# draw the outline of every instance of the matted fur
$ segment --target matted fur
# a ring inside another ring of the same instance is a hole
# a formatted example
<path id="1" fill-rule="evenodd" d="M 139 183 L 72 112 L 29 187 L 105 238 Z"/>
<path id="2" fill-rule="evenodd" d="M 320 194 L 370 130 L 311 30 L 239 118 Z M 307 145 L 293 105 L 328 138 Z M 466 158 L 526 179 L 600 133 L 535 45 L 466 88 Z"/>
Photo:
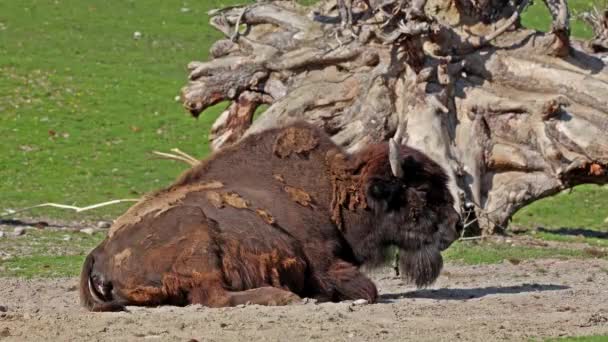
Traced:
<path id="1" fill-rule="evenodd" d="M 376 286 L 358 270 L 361 265 L 376 266 L 386 260 L 384 252 L 391 244 L 402 250 L 401 264 L 406 278 L 420 286 L 429 285 L 438 275 L 442 267 L 441 252 L 459 236 L 459 218 L 446 185 L 447 177 L 439 166 L 419 151 L 403 146 L 400 151 L 404 175 L 399 180 L 393 176 L 389 165 L 387 144 L 374 144 L 355 155 L 347 155 L 320 130 L 304 122 L 246 137 L 241 143 L 219 152 L 185 173 L 172 186 L 147 196 L 117 220 L 109 235 L 87 258 L 81 277 L 81 296 L 83 305 L 93 311 L 116 310 L 125 305 L 184 305 L 196 303 L 214 307 L 251 303 L 282 305 L 307 297 L 333 301 L 363 298 L 373 302 L 377 299 Z"/>

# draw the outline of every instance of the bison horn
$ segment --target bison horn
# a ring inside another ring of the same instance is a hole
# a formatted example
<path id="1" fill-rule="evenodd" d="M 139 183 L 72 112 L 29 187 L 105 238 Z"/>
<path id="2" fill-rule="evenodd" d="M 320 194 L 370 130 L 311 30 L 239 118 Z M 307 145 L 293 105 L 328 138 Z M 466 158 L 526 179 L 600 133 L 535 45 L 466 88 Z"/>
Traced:
<path id="1" fill-rule="evenodd" d="M 403 170 L 401 166 L 399 152 L 399 148 L 397 143 L 392 137 L 389 141 L 389 159 L 391 168 L 393 175 L 397 178 L 403 178 Z"/>

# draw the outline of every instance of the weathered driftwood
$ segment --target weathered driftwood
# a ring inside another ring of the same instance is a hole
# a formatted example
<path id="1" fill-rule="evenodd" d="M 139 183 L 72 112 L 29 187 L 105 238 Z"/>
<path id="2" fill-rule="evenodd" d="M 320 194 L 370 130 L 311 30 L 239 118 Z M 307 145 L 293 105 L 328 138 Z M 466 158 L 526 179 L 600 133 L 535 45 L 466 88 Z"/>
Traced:
<path id="1" fill-rule="evenodd" d="M 581 14 L 581 18 L 589 24 L 593 29 L 594 33 L 594 37 L 588 44 L 591 49 L 595 52 L 601 52 L 605 53 L 608 52 L 608 7 L 602 11 L 595 7 L 592 11 L 586 12 Z"/>
<path id="2" fill-rule="evenodd" d="M 528 0 L 327 0 L 308 9 L 286 1 L 268 1 L 213 11 L 211 24 L 226 36 L 211 47 L 211 61 L 190 63 L 189 83 L 182 90 L 182 103 L 195 117 L 210 106 L 226 100 L 232 102 L 214 125 L 210 139 L 216 149 L 236 141 L 245 135 L 295 120 L 304 120 L 323 127 L 337 142 L 352 152 L 372 141 L 394 139 L 425 151 L 449 171 L 452 189 L 469 227 L 489 233 L 502 230 L 517 210 L 534 201 L 582 183 L 604 183 L 608 181 L 608 70 L 598 51 L 583 51 L 584 44 L 570 40 L 569 15 L 566 0 L 544 0 L 553 17 L 552 30 L 546 33 L 524 29 L 519 23 L 519 14 L 528 6 Z M 263 104 L 270 105 L 264 114 L 253 123 L 254 109 Z"/>

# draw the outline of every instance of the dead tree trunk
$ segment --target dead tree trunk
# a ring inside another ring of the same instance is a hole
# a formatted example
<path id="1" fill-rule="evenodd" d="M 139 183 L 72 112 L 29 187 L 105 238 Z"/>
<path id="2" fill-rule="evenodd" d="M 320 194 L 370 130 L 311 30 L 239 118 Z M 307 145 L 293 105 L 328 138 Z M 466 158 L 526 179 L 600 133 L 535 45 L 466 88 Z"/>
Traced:
<path id="1" fill-rule="evenodd" d="M 451 178 L 451 188 L 465 217 L 485 233 L 501 231 L 517 210 L 534 201 L 582 183 L 604 183 L 608 180 L 608 69 L 598 53 L 582 51 L 584 45 L 570 40 L 569 15 L 566 0 L 544 0 L 553 15 L 552 31 L 547 33 L 532 31 L 521 27 L 518 15 L 527 7 L 527 0 L 326 0 L 309 9 L 287 1 L 268 1 L 213 11 L 211 24 L 227 37 L 211 46 L 212 61 L 190 63 L 189 83 L 182 90 L 183 104 L 195 117 L 210 106 L 227 99 L 231 104 L 214 125 L 211 138 L 214 149 L 235 142 L 244 135 L 295 120 L 307 120 L 323 128 L 348 150 L 357 150 L 369 142 L 385 140 L 392 137 L 426 152 L 446 168 Z M 261 104 L 271 105 L 260 118 L 252 122 L 253 111 Z"/>

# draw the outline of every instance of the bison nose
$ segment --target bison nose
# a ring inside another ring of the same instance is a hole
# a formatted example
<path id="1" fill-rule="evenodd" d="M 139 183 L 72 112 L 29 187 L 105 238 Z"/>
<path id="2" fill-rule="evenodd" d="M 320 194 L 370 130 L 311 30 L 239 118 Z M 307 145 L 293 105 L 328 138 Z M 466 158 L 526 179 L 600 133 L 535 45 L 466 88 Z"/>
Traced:
<path id="1" fill-rule="evenodd" d="M 447 249 L 455 241 L 459 239 L 462 235 L 464 228 L 460 215 L 456 214 L 453 221 L 451 221 L 451 224 L 447 226 L 442 235 L 440 241 L 439 247 L 441 251 Z"/>

